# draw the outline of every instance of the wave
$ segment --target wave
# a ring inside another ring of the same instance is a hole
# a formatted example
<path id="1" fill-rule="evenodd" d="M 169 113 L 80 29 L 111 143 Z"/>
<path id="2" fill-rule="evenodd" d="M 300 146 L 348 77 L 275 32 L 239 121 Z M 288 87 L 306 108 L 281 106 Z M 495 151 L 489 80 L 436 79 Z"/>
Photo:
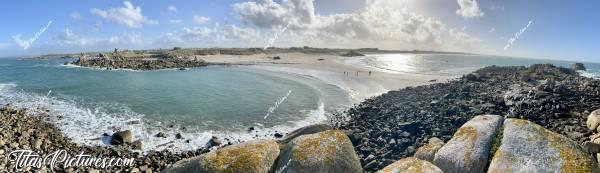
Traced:
<path id="1" fill-rule="evenodd" d="M 87 105 L 67 96 L 60 96 L 49 94 L 40 94 L 19 90 L 15 84 L 7 84 L 0 84 L 0 105 L 9 104 L 16 108 L 25 108 L 34 116 L 44 116 L 44 120 L 56 125 L 67 137 L 71 138 L 73 142 L 88 145 L 93 145 L 105 146 L 109 145 L 108 140 L 102 140 L 103 134 L 111 134 L 117 131 L 126 130 L 131 130 L 134 140 L 141 140 L 143 144 L 143 151 L 160 150 L 169 150 L 174 152 L 198 149 L 205 146 L 212 136 L 228 139 L 233 143 L 257 139 L 271 139 L 275 133 L 284 134 L 300 127 L 323 122 L 327 120 L 324 101 L 319 100 L 317 109 L 303 111 L 302 113 L 308 116 L 304 119 L 264 129 L 260 124 L 251 133 L 244 130 L 234 131 L 221 131 L 203 130 L 196 127 L 188 127 L 182 131 L 180 126 L 169 127 L 169 124 L 146 119 L 144 114 L 140 114 L 121 104 L 109 103 L 86 103 Z M 153 136 L 160 132 L 168 134 L 168 138 L 158 138 Z M 176 139 L 177 132 L 181 134 L 184 139 Z"/>
<path id="2" fill-rule="evenodd" d="M 577 71 L 579 72 L 581 76 L 597 79 L 600 79 L 600 71 Z"/>

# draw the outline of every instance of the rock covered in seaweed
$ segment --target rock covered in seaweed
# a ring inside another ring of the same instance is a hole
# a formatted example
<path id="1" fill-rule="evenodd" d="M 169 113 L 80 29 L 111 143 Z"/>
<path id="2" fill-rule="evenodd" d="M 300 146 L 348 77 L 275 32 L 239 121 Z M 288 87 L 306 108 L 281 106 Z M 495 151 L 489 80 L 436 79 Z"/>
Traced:
<path id="1" fill-rule="evenodd" d="M 242 172 L 265 173 L 270 171 L 278 156 L 280 151 L 277 143 L 272 140 L 259 140 L 255 141 L 251 141 L 230 146 L 201 155 L 196 157 L 183 160 L 177 162 L 170 167 L 161 172 L 168 173 L 191 172 L 200 172 L 204 173 L 217 172 Z"/>
<path id="2" fill-rule="evenodd" d="M 377 173 L 444 173 L 438 167 L 427 161 L 423 160 L 413 157 L 408 157 L 410 158 L 405 158 L 398 161 L 388 166 L 387 166 L 381 170 L 377 171 Z"/>
<path id="3" fill-rule="evenodd" d="M 488 173 L 505 172 L 600 172 L 597 164 L 589 154 L 583 151 L 577 143 L 561 135 L 546 129 L 532 122 L 518 119 L 508 119 L 504 121 L 504 129 L 500 147 L 496 151 L 488 169 Z"/>
<path id="4" fill-rule="evenodd" d="M 445 172 L 450 173 L 479 173 L 485 171 L 489 159 L 492 144 L 496 136 L 497 130 L 501 126 L 503 118 L 497 115 L 481 115 L 473 118 L 459 128 L 452 138 L 435 154 L 434 163 Z"/>
<path id="5" fill-rule="evenodd" d="M 299 136 L 288 143 L 283 149 L 277 165 L 277 170 L 285 173 L 308 172 L 334 172 L 355 173 L 359 173 L 363 172 L 359 160 L 349 139 L 343 132 L 336 130 L 329 130 L 319 133 Z"/>

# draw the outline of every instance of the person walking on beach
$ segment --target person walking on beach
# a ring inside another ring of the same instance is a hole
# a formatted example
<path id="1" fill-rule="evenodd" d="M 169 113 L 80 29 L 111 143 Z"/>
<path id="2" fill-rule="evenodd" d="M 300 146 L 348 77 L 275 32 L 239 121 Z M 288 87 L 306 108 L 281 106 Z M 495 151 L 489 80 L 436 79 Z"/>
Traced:
<path id="1" fill-rule="evenodd" d="M 357 77 L 359 75 L 359 71 L 357 71 L 356 74 Z"/>
<path id="2" fill-rule="evenodd" d="M 369 71 L 369 76 L 371 76 L 372 72 L 373 71 Z"/>

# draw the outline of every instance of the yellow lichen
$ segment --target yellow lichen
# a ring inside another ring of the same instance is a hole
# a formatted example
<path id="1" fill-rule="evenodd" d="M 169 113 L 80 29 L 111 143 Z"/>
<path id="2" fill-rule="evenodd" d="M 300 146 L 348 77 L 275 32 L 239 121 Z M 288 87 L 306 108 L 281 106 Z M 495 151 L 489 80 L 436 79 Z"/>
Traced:
<path id="1" fill-rule="evenodd" d="M 378 173 L 415 173 L 436 172 L 441 172 L 441 170 L 434 165 L 426 161 L 413 157 L 409 157 L 409 158 L 402 159 L 392 164 L 377 172 Z"/>
<path id="2" fill-rule="evenodd" d="M 467 127 L 463 127 L 459 128 L 455 134 L 455 138 L 456 136 L 458 140 L 464 141 L 468 141 L 467 146 L 465 146 L 465 150 L 466 152 L 463 159 L 465 164 L 466 163 L 471 163 L 472 152 L 476 142 L 477 137 L 478 139 L 478 134 L 476 129 L 475 128 L 470 126 L 465 126 Z M 464 165 L 468 167 L 472 165 Z"/>
<path id="3" fill-rule="evenodd" d="M 260 166 L 261 160 L 266 158 L 270 147 L 275 147 L 278 145 L 272 141 L 267 142 L 248 143 L 241 146 L 232 146 L 228 147 L 212 152 L 206 154 L 204 162 L 204 168 L 208 170 L 214 170 L 218 172 L 232 173 L 237 171 L 244 170 L 256 170 Z"/>
<path id="4" fill-rule="evenodd" d="M 332 164 L 338 152 L 338 146 L 346 145 L 344 144 L 349 141 L 348 137 L 344 134 L 338 131 L 334 130 L 329 130 L 316 134 L 303 136 L 298 138 L 302 140 L 296 140 L 295 146 L 289 146 L 294 148 L 292 148 L 292 156 L 294 160 L 299 162 L 318 161 L 316 162 L 323 161 L 327 164 Z"/>
<path id="5" fill-rule="evenodd" d="M 532 131 L 539 132 L 528 136 L 526 140 L 531 142 L 538 141 L 546 141 L 548 148 L 553 149 L 559 152 L 559 157 L 553 158 L 548 158 L 547 162 L 562 162 L 561 172 L 592 172 L 593 167 L 592 158 L 588 155 L 577 151 L 579 146 L 573 142 L 569 139 L 559 134 L 546 129 L 536 124 L 529 121 L 517 119 L 510 119 L 511 123 L 515 126 L 526 127 L 530 127 Z M 509 160 L 515 164 L 519 159 L 509 153 L 505 153 L 498 149 L 495 154 L 494 158 L 492 162 L 494 162 L 498 159 Z M 490 172 L 503 172 L 503 170 L 490 170 Z"/>

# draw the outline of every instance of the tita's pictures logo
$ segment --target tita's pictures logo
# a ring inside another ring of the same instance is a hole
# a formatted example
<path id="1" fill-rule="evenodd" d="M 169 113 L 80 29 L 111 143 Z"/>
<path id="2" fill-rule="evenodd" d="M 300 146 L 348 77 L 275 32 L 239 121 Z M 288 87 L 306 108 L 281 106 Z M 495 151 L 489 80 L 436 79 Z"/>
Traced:
<path id="1" fill-rule="evenodd" d="M 71 167 L 92 167 L 102 169 L 113 167 L 130 167 L 134 166 L 134 158 L 110 158 L 98 157 L 87 154 L 80 152 L 79 154 L 73 155 L 69 154 L 66 150 L 58 150 L 46 155 L 40 155 L 36 153 L 31 150 L 16 150 L 11 152 L 8 156 L 10 161 L 14 163 L 14 167 L 16 171 L 23 171 L 24 168 L 30 167 L 40 169 L 49 165 L 49 168 L 54 169 L 59 167 L 63 169 Z"/>

